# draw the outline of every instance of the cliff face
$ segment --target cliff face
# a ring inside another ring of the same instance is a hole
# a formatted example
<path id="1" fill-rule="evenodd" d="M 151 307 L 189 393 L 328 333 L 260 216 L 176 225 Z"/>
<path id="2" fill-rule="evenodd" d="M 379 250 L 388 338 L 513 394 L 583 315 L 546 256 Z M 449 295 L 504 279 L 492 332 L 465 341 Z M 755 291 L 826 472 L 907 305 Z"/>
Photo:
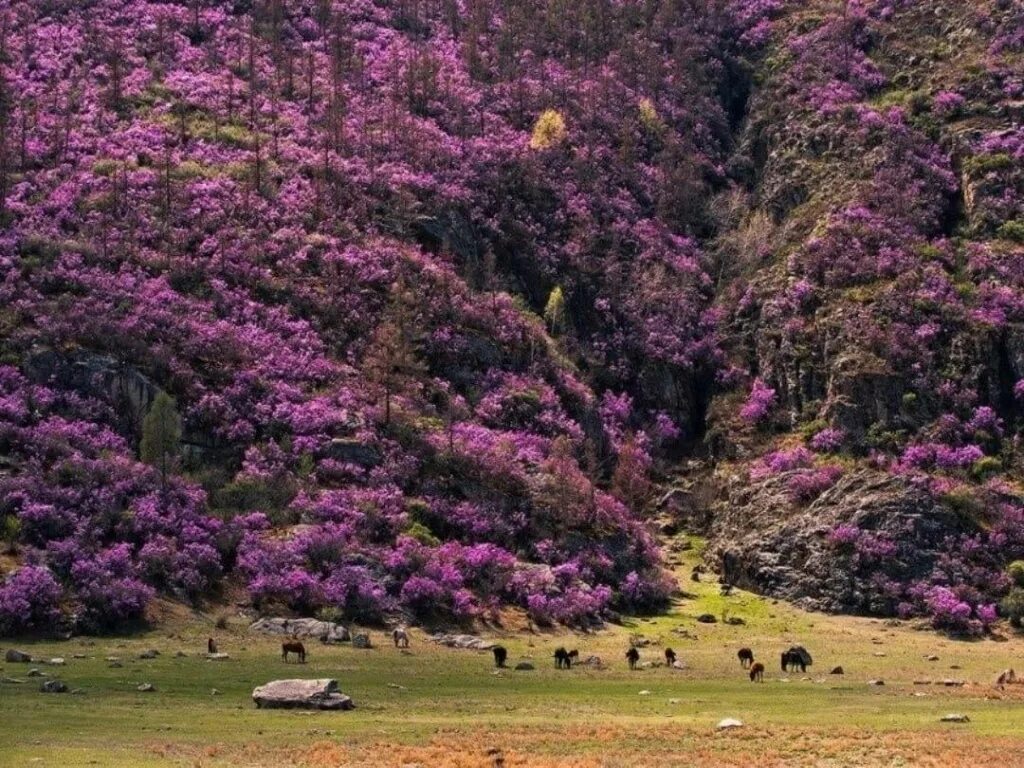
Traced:
<path id="1" fill-rule="evenodd" d="M 755 86 L 739 145 L 753 167 L 752 181 L 730 212 L 729 228 L 718 235 L 717 254 L 727 279 L 718 299 L 728 311 L 728 347 L 737 366 L 749 375 L 746 401 L 731 393 L 713 403 L 708 445 L 731 465 L 722 475 L 722 501 L 710 511 L 716 556 L 741 579 L 769 592 L 830 609 L 888 613 L 933 607 L 947 587 L 970 605 L 990 599 L 1002 588 L 1001 563 L 1021 555 L 1018 430 L 1024 378 L 1019 271 L 1024 256 L 1020 63 L 1024 17 L 1018 4 L 894 3 L 790 4 L 776 22 L 775 35 L 755 71 Z M 871 552 L 881 538 L 892 558 Z"/>

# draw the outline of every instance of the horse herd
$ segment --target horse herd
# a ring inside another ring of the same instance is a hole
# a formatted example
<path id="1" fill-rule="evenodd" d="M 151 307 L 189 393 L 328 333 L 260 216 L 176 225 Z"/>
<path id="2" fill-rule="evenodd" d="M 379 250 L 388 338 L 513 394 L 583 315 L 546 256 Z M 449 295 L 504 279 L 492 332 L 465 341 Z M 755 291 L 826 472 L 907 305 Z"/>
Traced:
<path id="1" fill-rule="evenodd" d="M 808 666 L 813 663 L 811 656 L 803 646 L 793 646 L 781 653 L 781 667 L 783 672 L 800 670 L 804 674 Z M 753 651 L 745 646 L 736 653 L 742 668 L 747 670 L 751 682 L 763 682 L 765 670 L 764 664 L 755 660 Z M 576 649 L 568 650 L 564 647 L 558 647 L 553 654 L 556 669 L 570 669 L 574 663 L 579 663 L 580 652 Z M 302 642 L 294 638 L 281 643 L 282 658 L 286 663 L 291 655 L 296 656 L 299 663 L 306 663 L 306 649 Z M 491 648 L 496 668 L 505 668 L 508 657 L 508 651 L 504 646 L 495 645 Z M 392 631 L 392 638 L 396 648 L 409 648 L 409 633 L 403 628 L 398 628 Z M 638 648 L 632 645 L 624 654 L 630 670 L 636 670 L 640 664 L 641 657 Z M 666 666 L 675 667 L 677 663 L 677 656 L 673 648 L 665 648 L 663 652 Z M 208 638 L 208 652 L 212 654 L 217 653 L 217 644 L 213 638 Z"/>

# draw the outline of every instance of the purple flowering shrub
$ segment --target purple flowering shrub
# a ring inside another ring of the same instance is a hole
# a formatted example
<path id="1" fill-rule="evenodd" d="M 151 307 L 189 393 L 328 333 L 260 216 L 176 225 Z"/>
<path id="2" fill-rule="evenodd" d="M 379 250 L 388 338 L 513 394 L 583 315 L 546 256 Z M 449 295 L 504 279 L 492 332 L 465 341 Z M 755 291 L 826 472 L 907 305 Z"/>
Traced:
<path id="1" fill-rule="evenodd" d="M 32 631 L 51 632 L 62 622 L 62 609 L 63 589 L 50 571 L 45 567 L 26 565 L 9 574 L 0 587 L 0 635 L 14 635 Z"/>

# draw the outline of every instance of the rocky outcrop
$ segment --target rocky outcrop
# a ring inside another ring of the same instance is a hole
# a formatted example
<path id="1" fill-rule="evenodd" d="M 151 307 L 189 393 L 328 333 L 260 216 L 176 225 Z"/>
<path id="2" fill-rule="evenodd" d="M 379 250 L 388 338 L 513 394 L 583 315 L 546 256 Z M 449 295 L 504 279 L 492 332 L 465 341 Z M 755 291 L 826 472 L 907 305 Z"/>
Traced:
<path id="1" fill-rule="evenodd" d="M 964 532 L 972 524 L 941 504 L 925 490 L 900 477 L 872 470 L 860 470 L 844 477 L 806 507 L 796 508 L 789 497 L 786 473 L 753 483 L 736 480 L 729 491 L 728 501 L 715 506 L 709 555 L 729 582 L 815 610 L 889 615 L 896 609 L 870 578 L 876 574 L 902 581 L 925 577 L 931 570 L 948 536 Z M 893 543 L 894 553 L 868 565 L 829 539 L 832 531 L 841 524 L 851 525 L 871 536 Z"/>
<path id="2" fill-rule="evenodd" d="M 134 367 L 109 356 L 87 351 L 65 353 L 43 348 L 34 350 L 25 357 L 22 367 L 23 372 L 30 381 L 45 385 L 55 385 L 62 389 L 73 389 L 86 396 L 94 397 L 110 404 L 122 422 L 119 426 L 128 434 L 137 434 L 141 429 L 142 420 L 160 390 L 154 382 Z"/>
<path id="3" fill-rule="evenodd" d="M 254 689 L 252 696 L 257 708 L 266 709 L 274 708 L 328 710 L 349 710 L 355 708 L 351 698 L 343 694 L 339 690 L 337 681 L 332 679 L 289 679 L 273 681 Z"/>
<path id="4" fill-rule="evenodd" d="M 262 634 L 283 637 L 294 637 L 302 639 L 317 639 L 325 643 L 338 643 L 347 641 L 351 638 L 348 629 L 337 623 L 310 618 L 261 618 L 249 626 L 250 631 Z"/>
<path id="5" fill-rule="evenodd" d="M 333 438 L 323 452 L 324 456 L 338 462 L 357 465 L 369 469 L 377 466 L 384 460 L 379 450 L 373 446 L 355 439 L 343 438 Z"/>
<path id="6" fill-rule="evenodd" d="M 5 653 L 5 661 L 8 663 L 32 663 L 32 656 L 25 652 L 14 649 L 8 649 Z"/>

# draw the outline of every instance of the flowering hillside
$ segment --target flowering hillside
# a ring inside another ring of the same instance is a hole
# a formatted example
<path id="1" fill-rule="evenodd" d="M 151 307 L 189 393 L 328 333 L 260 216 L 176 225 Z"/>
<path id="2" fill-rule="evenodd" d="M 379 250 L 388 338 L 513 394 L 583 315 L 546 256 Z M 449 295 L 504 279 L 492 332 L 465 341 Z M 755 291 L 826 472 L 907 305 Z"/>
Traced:
<path id="1" fill-rule="evenodd" d="M 0 634 L 66 625 L 96 631 L 139 619 L 156 593 L 198 602 L 217 597 L 227 579 L 244 583 L 256 606 L 374 621 L 399 613 L 422 620 L 466 620 L 515 603 L 540 622 L 575 622 L 663 605 L 673 587 L 641 515 L 652 497 L 651 477 L 690 452 L 738 462 L 753 482 L 784 475 L 791 508 L 806 508 L 856 467 L 908 478 L 944 505 L 951 498 L 973 519 L 935 573 L 876 567 L 885 546 L 873 532 L 837 527 L 828 538 L 874 592 L 849 610 L 945 614 L 948 601 L 975 626 L 1008 587 L 1001 568 L 1024 547 L 1014 445 L 1024 381 L 1022 54 L 1024 18 L 1010 3 L 823 2 L 586 0 L 571 5 L 512 0 L 179 0 L 48 0 L 0 9 L 0 522 L 15 558 L 0 591 Z"/>

